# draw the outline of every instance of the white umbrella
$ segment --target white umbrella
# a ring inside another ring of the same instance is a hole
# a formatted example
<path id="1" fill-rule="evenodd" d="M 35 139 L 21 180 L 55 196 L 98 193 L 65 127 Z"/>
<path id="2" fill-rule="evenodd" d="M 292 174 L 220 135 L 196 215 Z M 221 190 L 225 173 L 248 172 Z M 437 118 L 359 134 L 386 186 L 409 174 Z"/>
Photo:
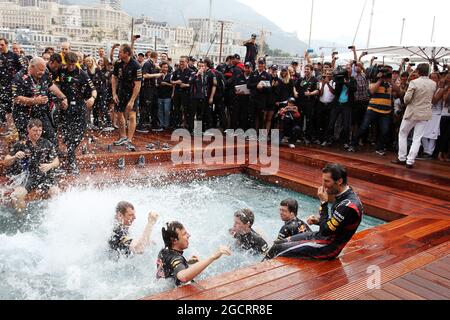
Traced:
<path id="1" fill-rule="evenodd" d="M 381 54 L 385 55 L 394 56 L 413 59 L 418 58 L 422 59 L 430 63 L 434 63 L 447 57 L 450 58 L 450 46 L 424 45 L 426 46 L 393 46 L 363 49 L 357 51 L 366 52 L 370 54 Z"/>

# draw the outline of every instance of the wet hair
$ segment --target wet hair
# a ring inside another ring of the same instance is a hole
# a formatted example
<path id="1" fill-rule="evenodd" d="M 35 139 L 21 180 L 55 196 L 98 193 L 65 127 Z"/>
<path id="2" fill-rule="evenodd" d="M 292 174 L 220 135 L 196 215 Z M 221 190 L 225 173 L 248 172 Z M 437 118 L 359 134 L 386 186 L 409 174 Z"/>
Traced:
<path id="1" fill-rule="evenodd" d="M 65 55 L 66 64 L 67 63 L 69 64 L 76 63 L 78 62 L 78 58 L 77 54 L 73 52 L 70 52 Z"/>
<path id="2" fill-rule="evenodd" d="M 166 226 L 162 228 L 162 237 L 166 248 L 171 248 L 174 241 L 178 240 L 178 236 L 177 229 L 179 230 L 183 230 L 184 228 L 183 224 L 177 221 L 172 221 L 174 222 L 166 223 Z"/>
<path id="3" fill-rule="evenodd" d="M 118 203 L 116 207 L 116 213 L 120 213 L 120 214 L 124 215 L 128 209 L 133 209 L 134 211 L 134 207 L 131 203 L 124 201 L 122 201 Z"/>
<path id="4" fill-rule="evenodd" d="M 295 199 L 289 198 L 282 201 L 281 200 L 280 206 L 284 207 L 288 207 L 289 212 L 293 213 L 297 218 L 298 208 L 298 203 Z"/>
<path id="5" fill-rule="evenodd" d="M 130 56 L 134 55 L 133 54 L 131 46 L 127 44 L 123 44 L 121 47 L 121 48 L 123 52 L 128 54 Z"/>
<path id="6" fill-rule="evenodd" d="M 342 179 L 344 185 L 347 185 L 347 173 L 346 168 L 339 164 L 327 164 L 323 170 L 321 171 L 324 173 L 330 173 L 332 177 L 332 179 L 336 182 L 340 179 Z"/>
<path id="7" fill-rule="evenodd" d="M 30 120 L 27 127 L 29 128 L 27 129 L 31 129 L 35 127 L 42 128 L 43 128 L 43 125 L 41 120 L 37 119 L 34 119 Z"/>
<path id="8" fill-rule="evenodd" d="M 59 64 L 62 64 L 62 58 L 60 54 L 56 53 L 55 53 L 51 55 L 49 59 L 49 62 L 55 62 Z"/>
<path id="9" fill-rule="evenodd" d="M 240 219 L 241 222 L 245 224 L 250 224 L 250 226 L 252 226 L 255 220 L 254 214 L 251 210 L 247 209 L 243 209 L 236 212 L 235 212 L 234 216 Z"/>
<path id="10" fill-rule="evenodd" d="M 417 66 L 416 70 L 420 76 L 428 76 L 430 72 L 430 68 L 429 64 L 423 63 Z"/>
<path id="11" fill-rule="evenodd" d="M 6 38 L 2 37 L 1 36 L 0 41 L 4 41 L 7 46 L 9 43 L 9 42 Z"/>

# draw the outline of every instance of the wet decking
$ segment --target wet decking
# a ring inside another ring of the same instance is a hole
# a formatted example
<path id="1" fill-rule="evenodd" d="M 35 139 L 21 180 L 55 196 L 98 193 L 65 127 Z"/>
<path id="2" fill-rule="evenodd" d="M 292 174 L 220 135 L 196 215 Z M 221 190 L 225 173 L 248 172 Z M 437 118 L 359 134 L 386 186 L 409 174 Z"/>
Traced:
<path id="1" fill-rule="evenodd" d="M 264 176 L 260 174 L 261 167 L 255 164 L 215 165 L 173 165 L 170 160 L 170 151 L 146 152 L 145 145 L 150 142 L 173 143 L 167 133 L 153 133 L 146 135 L 138 135 L 135 141 L 138 151 L 134 153 L 125 152 L 124 147 L 115 147 L 108 153 L 108 146 L 113 141 L 114 135 L 95 135 L 93 143 L 87 145 L 87 154 L 80 154 L 80 164 L 83 168 L 82 176 L 65 178 L 62 182 L 63 187 L 75 184 L 102 184 L 119 181 L 131 183 L 157 177 L 164 181 L 178 181 L 243 172 L 306 194 L 314 196 L 321 181 L 321 168 L 328 162 L 337 162 L 347 166 L 350 184 L 359 195 L 368 214 L 390 222 L 356 234 L 338 258 L 332 261 L 311 261 L 284 258 L 266 262 L 221 275 L 163 293 L 143 298 L 151 300 L 158 299 L 246 299 L 250 300 L 269 299 L 449 299 L 450 292 L 450 164 L 434 161 L 417 163 L 414 171 L 389 164 L 395 154 L 379 157 L 370 152 L 348 154 L 337 149 L 323 149 L 318 147 L 290 149 L 280 148 L 280 169 L 276 175 Z M 379 288 L 374 289 L 369 284 L 374 277 L 373 270 L 379 270 Z M 122 170 L 116 168 L 117 160 L 122 157 L 126 159 L 127 167 Z M 135 165 L 140 155 L 145 156 L 147 164 L 143 169 Z M 0 143 L 0 151 L 4 155 L 5 145 Z"/>

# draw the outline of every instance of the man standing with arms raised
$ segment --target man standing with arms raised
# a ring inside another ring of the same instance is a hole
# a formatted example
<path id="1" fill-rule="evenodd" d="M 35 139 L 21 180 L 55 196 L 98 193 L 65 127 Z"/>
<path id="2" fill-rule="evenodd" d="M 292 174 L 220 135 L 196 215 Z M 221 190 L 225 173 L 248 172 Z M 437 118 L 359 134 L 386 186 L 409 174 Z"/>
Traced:
<path id="1" fill-rule="evenodd" d="M 119 55 L 120 60 L 115 63 L 112 79 L 112 91 L 113 99 L 116 104 L 116 111 L 118 115 L 120 137 L 118 141 L 114 142 L 115 147 L 125 145 L 128 150 L 133 152 L 137 150 L 133 144 L 133 139 L 136 128 L 136 111 L 138 110 L 139 102 L 139 97 L 142 81 L 142 69 L 138 62 L 132 58 L 133 55 L 132 48 L 127 44 L 120 46 Z M 126 120 L 128 117 L 128 136 L 126 130 Z"/>

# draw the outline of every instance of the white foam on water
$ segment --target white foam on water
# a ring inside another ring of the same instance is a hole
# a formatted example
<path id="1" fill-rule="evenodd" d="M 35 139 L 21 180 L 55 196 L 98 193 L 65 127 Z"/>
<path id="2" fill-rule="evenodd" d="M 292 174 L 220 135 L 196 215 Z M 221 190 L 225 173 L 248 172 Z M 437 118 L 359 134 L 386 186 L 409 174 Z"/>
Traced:
<path id="1" fill-rule="evenodd" d="M 216 178 L 205 181 L 159 186 L 124 186 L 110 186 L 102 189 L 88 188 L 74 188 L 51 200 L 29 215 L 41 215 L 41 221 L 28 230 L 13 232 L 4 230 L 4 224 L 0 223 L 0 299 L 135 299 L 166 290 L 173 287 L 172 281 L 155 279 L 157 254 L 162 247 L 161 228 L 165 222 L 176 220 L 182 222 L 191 235 L 190 247 L 185 253 L 186 258 L 195 255 L 205 258 L 210 255 L 222 244 L 233 245 L 233 241 L 227 232 L 233 222 L 233 214 L 237 209 L 248 208 L 254 210 L 256 217 L 255 229 L 262 233 L 270 246 L 281 226 L 278 211 L 279 202 L 288 197 L 294 197 L 300 201 L 299 216 L 305 218 L 317 210 L 317 201 L 294 192 L 274 186 L 264 184 L 243 175 L 233 175 L 226 177 Z M 111 235 L 116 203 L 123 200 L 129 201 L 135 205 L 137 219 L 130 230 L 132 236 L 139 236 L 146 225 L 148 213 L 153 210 L 159 213 L 160 217 L 151 238 L 157 244 L 150 247 L 144 255 L 116 262 L 109 259 L 107 253 L 107 241 Z M 262 257 L 234 250 L 233 255 L 218 260 L 198 278 L 198 280 L 259 262 Z M 2 220 L 6 214 L 2 212 Z"/>

